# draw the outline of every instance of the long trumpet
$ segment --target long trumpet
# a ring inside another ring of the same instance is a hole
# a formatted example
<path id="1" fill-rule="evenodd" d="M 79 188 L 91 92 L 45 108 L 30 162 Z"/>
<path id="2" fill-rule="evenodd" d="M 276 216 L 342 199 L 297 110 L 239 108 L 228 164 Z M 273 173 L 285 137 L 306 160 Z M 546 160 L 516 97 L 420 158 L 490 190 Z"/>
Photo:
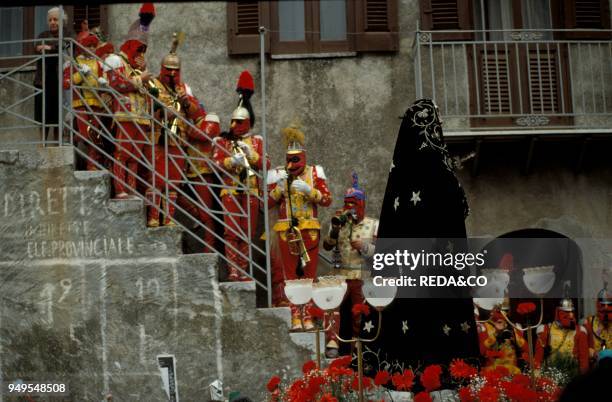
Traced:
<path id="1" fill-rule="evenodd" d="M 303 276 L 303 270 L 310 261 L 310 258 L 298 225 L 298 220 L 293 215 L 291 196 L 291 185 L 294 178 L 287 170 L 287 196 L 289 200 L 289 211 L 290 227 L 287 234 L 287 242 L 289 251 L 291 255 L 298 256 L 300 257 L 298 269 L 301 273 L 298 272 L 298 276 Z"/>
<path id="2" fill-rule="evenodd" d="M 240 156 L 240 160 L 242 161 L 241 168 L 242 172 L 246 171 L 246 177 L 249 178 L 255 175 L 255 174 L 247 159 L 246 155 L 238 144 L 236 140 L 232 140 L 232 154 L 235 156 Z"/>

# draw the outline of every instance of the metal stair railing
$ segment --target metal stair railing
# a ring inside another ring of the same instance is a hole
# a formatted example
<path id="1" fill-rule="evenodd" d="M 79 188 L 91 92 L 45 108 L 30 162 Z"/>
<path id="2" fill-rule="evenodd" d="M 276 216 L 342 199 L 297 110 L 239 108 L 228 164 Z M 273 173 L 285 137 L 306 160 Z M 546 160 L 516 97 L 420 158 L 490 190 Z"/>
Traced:
<path id="1" fill-rule="evenodd" d="M 46 121 L 44 88 L 47 86 L 46 68 L 49 58 L 58 58 L 58 53 L 49 53 L 43 49 L 42 53 L 5 56 L 0 57 L 4 62 L 18 62 L 18 64 L 0 72 L 0 87 L 12 83 L 21 94 L 26 93 L 8 106 L 0 103 L 0 118 L 5 119 L 0 127 L 0 132 L 8 132 L 18 130 L 36 129 L 41 131 L 41 140 L 31 141 L 1 142 L 3 146 L 15 145 L 58 144 L 61 140 L 46 140 L 46 132 L 48 128 L 58 128 L 59 124 L 48 124 Z M 33 117 L 18 111 L 18 107 L 27 107 L 29 101 L 33 100 L 38 96 L 42 96 L 42 120 L 38 121 Z M 16 75 L 29 71 L 32 67 L 36 67 L 40 60 L 41 68 L 42 87 L 37 87 L 33 83 L 20 80 Z M 0 48 L 14 44 L 29 45 L 36 46 L 57 43 L 60 39 L 54 38 L 5 41 L 0 42 Z M 15 120 L 15 124 L 8 123 L 11 117 Z"/>
<path id="2" fill-rule="evenodd" d="M 100 152 L 110 162 L 117 163 L 129 173 L 135 176 L 138 182 L 166 202 L 159 203 L 166 208 L 153 204 L 138 192 L 138 188 L 130 188 L 128 183 L 110 172 L 111 177 L 115 180 L 119 180 L 134 194 L 143 200 L 147 206 L 155 208 L 161 213 L 167 213 L 168 205 L 173 205 L 177 211 L 181 212 L 191 225 L 211 233 L 218 242 L 222 243 L 226 250 L 230 249 L 241 258 L 248 260 L 248 272 L 244 271 L 223 253 L 218 254 L 229 265 L 239 270 L 267 290 L 267 286 L 255 276 L 255 269 L 269 276 L 269 269 L 255 261 L 254 252 L 265 256 L 265 251 L 253 243 L 250 225 L 246 232 L 227 225 L 219 216 L 228 215 L 236 219 L 246 219 L 251 222 L 250 209 L 246 210 L 237 202 L 239 213 L 231 213 L 223 209 L 216 210 L 205 204 L 194 189 L 194 185 L 205 183 L 213 189 L 237 190 L 247 194 L 247 198 L 256 197 L 258 202 L 263 201 L 261 195 L 251 195 L 246 185 L 229 186 L 225 184 L 207 183 L 199 171 L 194 178 L 188 177 L 186 171 L 179 168 L 180 180 L 167 180 L 169 163 L 179 169 L 178 159 L 183 159 L 189 167 L 194 167 L 199 162 L 204 161 L 208 164 L 219 183 L 224 183 L 224 178 L 233 178 L 233 174 L 217 164 L 184 138 L 176 136 L 167 124 L 167 119 L 158 119 L 152 111 L 154 106 L 162 109 L 165 116 L 171 114 L 173 118 L 177 117 L 188 129 L 195 130 L 210 141 L 214 140 L 188 120 L 168 109 L 158 98 L 146 92 L 150 112 L 140 115 L 151 122 L 148 132 L 137 126 L 145 140 L 143 146 L 151 147 L 152 155 L 150 159 L 136 146 L 137 154 L 128 151 L 129 156 L 136 160 L 140 174 L 134 172 L 99 145 L 92 141 L 70 125 L 69 130 L 72 144 L 75 138 Z M 81 100 L 88 116 L 96 120 L 98 127 L 90 126 L 99 136 L 110 142 L 116 142 L 111 131 L 106 127 L 102 118 L 114 118 L 114 114 L 101 95 L 104 93 L 116 102 L 124 96 L 110 86 L 94 88 L 80 85 L 74 85 L 71 79 L 70 92 Z M 249 245 L 247 255 L 236 248 L 223 237 L 202 223 L 200 219 L 168 196 L 170 191 L 174 191 L 194 206 L 203 210 L 226 232 L 230 232 Z M 165 171 L 163 175 L 155 170 L 156 159 L 153 141 L 156 126 L 162 132 L 165 146 L 164 159 Z M 104 61 L 71 39 L 67 39 L 70 43 L 69 65 L 76 73 L 81 74 L 76 67 L 73 49 L 77 48 L 104 65 Z M 196 241 L 211 250 L 216 250 L 215 244 L 209 244 L 183 223 L 177 220 L 173 221 L 188 235 Z M 80 89 L 92 92 L 103 108 L 101 112 L 88 105 Z M 71 103 L 65 107 L 65 111 L 74 115 L 77 120 L 85 121 L 82 113 L 74 109 Z M 179 155 L 172 155 L 167 152 L 170 140 L 180 144 Z M 74 150 L 86 160 L 93 162 L 99 168 L 105 167 L 91 158 L 77 146 Z M 164 180 L 164 188 L 161 192 L 153 183 L 158 179 Z M 216 192 L 212 191 L 213 196 L 218 205 L 223 204 Z M 128 141 L 133 145 L 144 142 L 135 140 L 126 135 Z M 260 183 L 264 182 L 260 173 L 254 172 Z M 117 102 L 124 112 L 129 112 L 121 102 Z M 146 177 L 151 177 L 151 183 L 141 176 L 144 171 Z M 220 147 L 218 149 L 230 156 L 230 152 Z M 191 190 L 191 194 L 184 190 L 184 186 Z M 234 194 L 230 194 L 234 201 L 237 201 Z M 120 125 L 116 125 L 119 130 L 123 129 Z"/>
<path id="3" fill-rule="evenodd" d="M 25 141 L 3 142 L 0 146 L 4 148 L 19 145 L 73 145 L 76 154 L 99 169 L 108 169 L 112 180 L 117 180 L 148 207 L 157 209 L 162 214 L 167 215 L 170 204 L 181 214 L 181 220 L 173 219 L 174 224 L 187 236 L 203 248 L 214 250 L 227 265 L 236 269 L 253 280 L 268 293 L 268 304 L 271 304 L 270 269 L 266 263 L 265 249 L 255 244 L 256 238 L 249 224 L 246 231 L 240 228 L 239 220 L 251 221 L 251 213 L 258 213 L 259 209 L 243 208 L 233 192 L 246 193 L 247 207 L 254 196 L 259 205 L 264 204 L 265 182 L 262 172 L 253 171 L 260 187 L 257 194 L 251 194 L 248 183 L 231 180 L 234 185 L 227 185 L 224 179 L 237 177 L 233 173 L 216 163 L 212 157 L 199 150 L 188 138 L 176 135 L 169 126 L 167 117 L 178 118 L 186 130 L 193 130 L 213 144 L 214 139 L 197 127 L 189 120 L 165 106 L 160 99 L 143 90 L 142 94 L 147 98 L 148 110 L 140 116 L 151 123 L 146 129 L 136 124 L 142 141 L 134 140 L 115 119 L 115 112 L 110 104 L 119 105 L 119 111 L 130 113 L 125 104 L 119 101 L 125 96 L 109 85 L 89 86 L 84 79 L 80 85 L 73 84 L 72 73 L 87 78 L 77 67 L 75 50 L 86 54 L 106 68 L 110 68 L 105 62 L 71 38 L 64 38 L 61 52 L 52 56 L 58 57 L 58 86 L 62 88 L 64 68 L 70 68 L 69 100 L 62 104 L 62 90 L 59 95 L 58 124 L 59 137 L 57 141 L 46 141 L 46 128 L 51 126 L 44 121 L 45 87 L 49 81 L 43 76 L 43 88 L 38 88 L 20 81 L 15 75 L 24 69 L 49 56 L 44 54 L 25 56 L 27 61 L 7 72 L 0 73 L 0 81 L 7 80 L 35 91 L 7 106 L 0 106 L 0 116 L 6 114 L 25 120 L 28 124 L 2 126 L 1 130 L 17 130 L 29 128 L 43 128 L 43 135 L 40 141 Z M 105 148 L 104 143 L 120 146 L 113 131 L 126 133 L 123 143 L 132 145 L 131 150 L 121 149 L 137 164 L 136 172 L 129 168 L 127 163 L 116 159 L 113 151 Z M 13 109 L 38 95 L 43 96 L 43 121 L 39 122 L 26 114 Z M 161 133 L 164 143 L 163 162 L 165 166 L 164 172 L 157 172 L 154 141 L 156 130 Z M 225 209 L 221 198 L 217 192 L 222 189 L 231 190 L 229 195 L 238 207 L 238 212 L 230 212 Z M 240 241 L 247 244 L 246 252 L 240 250 L 218 233 L 216 229 L 222 229 L 223 233 L 232 234 Z M 214 201 L 209 207 L 196 190 L 196 186 L 208 185 Z M 211 169 L 215 182 L 207 181 L 196 167 L 201 163 L 206 163 Z M 81 143 L 96 150 L 101 156 L 101 161 L 95 160 L 79 147 Z M 240 259 L 247 261 L 247 269 L 243 269 L 226 255 L 231 251 Z M 197 217 L 201 211 L 209 215 L 216 227 L 209 227 Z M 144 194 L 145 188 L 163 201 L 158 205 L 150 202 Z M 118 177 L 109 167 L 116 164 L 127 172 L 125 179 Z M 83 91 L 87 91 L 100 104 L 100 108 L 89 106 Z M 170 166 L 176 167 L 180 173 L 178 180 L 169 180 L 168 170 Z M 79 132 L 77 122 L 86 123 L 90 133 L 86 136 Z M 211 244 L 195 231 L 203 231 L 212 235 L 215 244 Z M 169 142 L 177 144 L 178 154 L 173 155 L 168 152 Z M 73 105 L 73 100 L 81 100 L 83 110 L 77 110 Z M 136 185 L 132 187 L 128 181 L 129 174 L 136 178 Z M 214 148 L 231 157 L 231 152 L 221 147 Z M 229 215 L 236 225 L 228 225 L 225 220 Z M 164 183 L 163 188 L 156 188 L 155 182 L 160 180 Z M 64 144 L 63 133 L 69 134 L 69 142 Z M 174 191 L 178 196 L 175 201 L 168 195 Z M 263 210 L 264 219 L 268 220 L 268 211 Z M 145 149 L 151 150 L 151 157 L 147 157 Z M 153 105 L 161 113 L 156 116 Z M 21 42 L 41 42 L 41 39 Z M 265 154 L 262 163 L 268 162 Z M 186 169 L 179 169 L 183 162 Z M 59 64 L 62 59 L 66 61 L 63 65 Z M 64 116 L 70 122 L 65 123 Z"/>

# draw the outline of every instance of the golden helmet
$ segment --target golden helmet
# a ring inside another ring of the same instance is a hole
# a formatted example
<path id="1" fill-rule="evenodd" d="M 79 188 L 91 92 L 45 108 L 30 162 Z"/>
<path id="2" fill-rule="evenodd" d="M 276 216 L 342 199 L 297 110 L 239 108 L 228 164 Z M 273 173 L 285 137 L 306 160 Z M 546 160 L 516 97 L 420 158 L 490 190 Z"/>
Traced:
<path id="1" fill-rule="evenodd" d="M 181 65 L 180 59 L 176 52 L 178 47 L 184 40 L 184 36 L 185 36 L 183 32 L 173 33 L 173 38 L 170 52 L 162 59 L 162 66 L 166 68 L 173 69 L 180 69 Z"/>

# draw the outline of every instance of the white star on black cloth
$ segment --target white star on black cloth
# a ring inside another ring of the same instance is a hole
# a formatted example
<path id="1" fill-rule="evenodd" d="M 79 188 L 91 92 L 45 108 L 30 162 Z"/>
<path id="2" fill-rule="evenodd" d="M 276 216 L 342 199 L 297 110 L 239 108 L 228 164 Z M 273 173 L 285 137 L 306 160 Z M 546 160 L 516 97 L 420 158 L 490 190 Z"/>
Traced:
<path id="1" fill-rule="evenodd" d="M 420 195 L 420 191 L 416 191 L 418 192 L 412 192 L 412 197 L 410 201 L 412 201 L 415 207 L 417 203 L 421 201 Z"/>
<path id="2" fill-rule="evenodd" d="M 466 322 L 468 321 L 461 323 L 461 330 L 465 332 L 466 333 L 468 333 L 470 328 L 472 327 Z"/>
<path id="3" fill-rule="evenodd" d="M 409 328 L 407 324 L 407 321 L 402 321 L 402 330 L 404 334 L 409 330 Z"/>
<path id="4" fill-rule="evenodd" d="M 396 212 L 397 210 L 397 209 L 400 203 L 399 202 L 399 197 L 396 197 L 394 201 L 394 208 Z"/>
<path id="5" fill-rule="evenodd" d="M 364 327 L 364 331 L 367 331 L 369 334 L 374 327 L 374 324 L 373 326 L 372 321 L 367 321 L 369 322 L 366 322 Z"/>
<path id="6" fill-rule="evenodd" d="M 448 336 L 451 330 L 451 328 L 447 325 L 445 324 L 442 329 L 442 331 L 446 334 L 444 335 Z"/>

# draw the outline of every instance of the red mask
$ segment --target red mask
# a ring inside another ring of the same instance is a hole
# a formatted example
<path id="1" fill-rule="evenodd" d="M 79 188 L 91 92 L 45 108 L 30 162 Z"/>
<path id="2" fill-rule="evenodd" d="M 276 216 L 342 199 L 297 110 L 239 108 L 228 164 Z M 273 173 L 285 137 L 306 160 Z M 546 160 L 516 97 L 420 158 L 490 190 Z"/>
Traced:
<path id="1" fill-rule="evenodd" d="M 351 212 L 351 215 L 355 223 L 358 223 L 362 221 L 365 215 L 365 201 L 346 197 L 344 201 L 343 211 Z"/>
<path id="2" fill-rule="evenodd" d="M 556 313 L 556 319 L 563 328 L 574 328 L 576 323 L 575 318 L 575 316 L 573 311 L 566 311 L 562 310 L 559 308 L 557 308 Z"/>
<path id="3" fill-rule="evenodd" d="M 162 66 L 160 74 L 160 81 L 164 84 L 172 88 L 176 88 L 174 87 L 181 82 L 180 69 L 173 69 Z"/>
<path id="4" fill-rule="evenodd" d="M 130 66 L 136 69 L 142 70 L 146 70 L 146 63 L 144 57 L 148 46 L 137 40 L 128 40 L 121 46 L 120 50 L 127 56 Z"/>
<path id="5" fill-rule="evenodd" d="M 597 314 L 598 318 L 601 322 L 606 324 L 611 323 L 612 323 L 612 305 L 608 304 L 604 304 L 598 301 L 597 304 Z"/>
<path id="6" fill-rule="evenodd" d="M 213 122 L 207 122 L 206 128 L 205 131 L 207 135 L 211 138 L 217 137 L 220 133 L 221 131 L 219 123 Z"/>
<path id="7" fill-rule="evenodd" d="M 304 151 L 294 153 L 287 153 L 286 156 L 287 170 L 290 175 L 296 177 L 302 174 L 306 166 L 306 156 Z"/>
<path id="8" fill-rule="evenodd" d="M 230 133 L 234 135 L 233 136 L 237 137 L 241 137 L 245 135 L 249 132 L 251 127 L 250 124 L 250 119 L 245 119 L 243 120 L 232 120 L 231 122 L 230 129 Z"/>

